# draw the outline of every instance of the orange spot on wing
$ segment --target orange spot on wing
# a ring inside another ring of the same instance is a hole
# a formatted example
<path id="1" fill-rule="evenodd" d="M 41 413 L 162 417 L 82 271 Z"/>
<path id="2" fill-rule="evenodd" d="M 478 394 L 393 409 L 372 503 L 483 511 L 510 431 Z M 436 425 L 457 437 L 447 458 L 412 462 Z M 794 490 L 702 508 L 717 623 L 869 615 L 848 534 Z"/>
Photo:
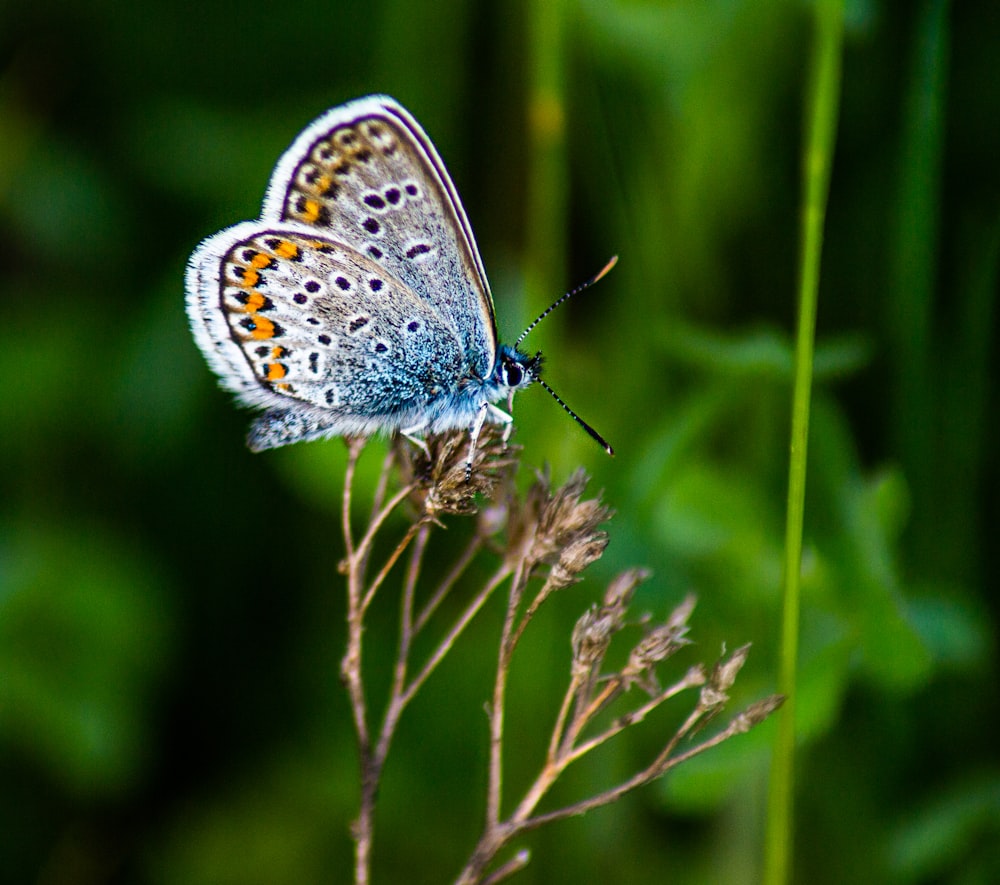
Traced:
<path id="1" fill-rule="evenodd" d="M 277 381 L 285 377 L 287 373 L 287 369 L 283 364 L 275 362 L 267 365 L 266 367 L 266 379 L 269 381 Z"/>
<path id="2" fill-rule="evenodd" d="M 253 268 L 260 269 L 265 269 L 272 265 L 272 259 L 268 256 L 262 253 L 256 253 L 250 263 Z"/>
<path id="3" fill-rule="evenodd" d="M 280 257 L 291 260 L 298 260 L 300 253 L 299 248 L 293 243 L 286 240 L 279 242 L 274 251 Z M 319 213 L 319 204 L 314 201 L 307 201 L 306 207 L 308 211 L 310 206 L 315 207 L 316 215 Z"/>
<path id="4" fill-rule="evenodd" d="M 260 274 L 254 268 L 250 267 L 251 268 L 245 268 L 243 273 L 239 280 L 239 285 L 244 288 L 251 288 L 259 282 Z"/>
<path id="5" fill-rule="evenodd" d="M 320 204 L 314 200 L 306 200 L 304 203 L 302 213 L 303 217 L 306 221 L 311 223 L 316 221 L 320 214 L 321 208 Z"/>
<path id="6" fill-rule="evenodd" d="M 260 292 L 254 291 L 249 294 L 245 303 L 244 308 L 248 313 L 252 313 L 261 309 L 266 304 L 266 298 Z"/>
<path id="7" fill-rule="evenodd" d="M 274 325 L 270 320 L 264 317 L 257 317 L 255 320 L 255 327 L 250 333 L 251 337 L 255 339 L 266 339 L 274 337 L 275 332 Z"/>

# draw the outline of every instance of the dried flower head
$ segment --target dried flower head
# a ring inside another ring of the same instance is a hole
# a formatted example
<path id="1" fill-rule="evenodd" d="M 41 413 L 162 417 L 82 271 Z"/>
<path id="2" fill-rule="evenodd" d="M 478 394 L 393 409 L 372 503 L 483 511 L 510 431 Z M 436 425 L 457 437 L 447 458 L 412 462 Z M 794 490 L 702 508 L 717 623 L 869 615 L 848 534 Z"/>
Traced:
<path id="1" fill-rule="evenodd" d="M 444 514 L 470 514 L 476 512 L 476 495 L 492 498 L 497 484 L 516 462 L 519 447 L 506 445 L 500 428 L 485 424 L 476 445 L 470 470 L 468 462 L 469 433 L 462 429 L 428 437 L 425 451 L 408 440 L 398 437 L 396 441 L 396 452 L 403 481 L 415 487 L 410 499 L 426 518 L 435 519 Z"/>
<path id="2" fill-rule="evenodd" d="M 688 595 L 675 610 L 664 624 L 652 627 L 631 652 L 628 662 L 621 673 L 626 685 L 636 684 L 652 695 L 660 690 L 655 671 L 656 665 L 690 642 L 686 637 L 689 628 L 688 621 L 696 601 L 694 595 Z"/>
<path id="3" fill-rule="evenodd" d="M 639 567 L 629 569 L 619 574 L 608 586 L 603 598 L 603 604 L 606 608 L 619 610 L 623 613 L 630 603 L 636 587 L 640 584 L 648 580 L 652 573 L 647 569 Z"/>
<path id="4" fill-rule="evenodd" d="M 571 635 L 572 657 L 572 674 L 575 681 L 582 681 L 595 667 L 599 667 L 610 644 L 611 639 L 617 627 L 613 619 L 595 605 L 588 609 L 577 621 Z"/>
<path id="5" fill-rule="evenodd" d="M 734 683 L 738 674 L 745 663 L 749 654 L 750 644 L 745 644 L 737 649 L 727 658 L 721 660 L 712 668 L 708 682 L 701 690 L 701 706 L 708 708 L 718 708 L 725 704 L 729 698 L 728 691 Z"/>
<path id="6" fill-rule="evenodd" d="M 608 586 L 601 605 L 594 605 L 579 618 L 574 628 L 571 639 L 572 651 L 572 673 L 575 680 L 582 681 L 600 667 L 612 638 L 624 625 L 628 606 L 637 585 L 649 577 L 650 571 L 635 567 L 620 574 Z"/>
<path id="7" fill-rule="evenodd" d="M 650 575 L 645 569 L 626 570 L 609 583 L 601 599 L 578 619 L 571 634 L 571 677 L 555 717 L 544 764 L 511 818 L 501 818 L 505 723 L 511 664 L 522 637 L 549 595 L 577 581 L 582 571 L 603 554 L 609 539 L 601 526 L 612 514 L 599 497 L 583 498 L 588 477 L 579 470 L 561 487 L 553 490 L 547 472 L 539 474 L 523 497 L 512 482 L 518 449 L 507 446 L 499 428 L 484 427 L 470 462 L 467 430 L 430 437 L 422 447 L 401 439 L 383 463 L 382 474 L 373 491 L 370 524 L 359 534 L 352 525 L 352 479 L 365 441 L 351 439 L 343 503 L 348 640 L 341 671 L 348 693 L 364 761 L 361 807 L 354 832 L 359 856 L 369 849 L 373 816 L 387 748 L 404 708 L 441 663 L 458 638 L 501 586 L 508 585 L 493 696 L 489 707 L 490 759 L 485 830 L 457 881 L 465 885 L 499 881 L 528 862 L 524 852 L 496 866 L 497 855 L 516 836 L 536 826 L 608 804 L 630 790 L 661 777 L 676 764 L 765 719 L 782 700 L 773 697 L 745 709 L 726 730 L 679 754 L 674 752 L 682 738 L 689 738 L 720 713 L 747 654 L 745 646 L 708 669 L 699 663 L 661 691 L 656 667 L 685 644 L 695 599 L 687 596 L 660 624 L 650 624 L 649 616 L 626 620 L 636 587 Z M 661 705 L 688 691 L 698 692 L 698 703 L 649 766 L 616 786 L 550 812 L 536 813 L 535 808 L 565 769 L 630 727 L 637 726 Z M 400 642 L 381 729 L 371 727 L 363 663 L 365 617 L 377 592 L 395 571 L 401 574 Z M 423 573 L 433 532 L 446 515 L 477 513 L 475 533 L 432 583 Z M 442 605 L 482 551 L 500 555 L 494 571 L 470 598 Z M 612 640 L 626 627 L 648 627 L 620 671 L 602 673 Z M 410 525 L 382 562 L 374 541 L 379 530 L 392 524 L 389 515 L 410 504 Z M 443 620 L 444 625 L 425 660 L 413 652 Z M 640 685 L 651 697 L 629 696 L 625 713 L 612 712 L 632 685 Z M 394 493 L 389 481 L 397 469 L 403 485 Z"/>
<path id="8" fill-rule="evenodd" d="M 578 575 L 592 563 L 601 557 L 608 543 L 608 535 L 604 532 L 599 532 L 592 535 L 586 535 L 573 539 L 560 551 L 558 559 L 552 568 L 548 579 L 555 589 L 564 587 L 578 580 Z"/>
<path id="9" fill-rule="evenodd" d="M 575 579 L 575 575 L 601 555 L 607 543 L 607 534 L 597 528 L 611 517 L 612 511 L 603 505 L 600 498 L 581 499 L 589 479 L 582 469 L 576 471 L 563 486 L 552 492 L 548 472 L 539 474 L 522 502 L 513 505 L 508 535 L 508 556 L 522 560 L 531 568 L 541 563 L 550 563 L 557 567 L 556 582 L 568 583 Z"/>

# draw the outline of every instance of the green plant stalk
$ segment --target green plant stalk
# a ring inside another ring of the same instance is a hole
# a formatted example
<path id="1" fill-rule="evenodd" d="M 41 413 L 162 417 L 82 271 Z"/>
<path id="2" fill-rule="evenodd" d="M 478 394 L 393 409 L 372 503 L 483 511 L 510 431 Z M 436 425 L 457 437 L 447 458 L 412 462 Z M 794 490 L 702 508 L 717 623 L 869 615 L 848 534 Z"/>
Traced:
<path id="1" fill-rule="evenodd" d="M 797 325 L 786 524 L 780 662 L 778 691 L 786 698 L 784 711 L 778 718 L 770 777 L 763 881 L 769 885 L 782 885 L 790 881 L 793 837 L 793 812 L 796 678 L 797 674 L 801 563 L 812 370 L 823 233 L 839 107 L 843 21 L 842 0 L 816 0 L 814 41 L 809 84 L 806 97 L 807 125 L 803 163 L 803 197 Z"/>
<path id="2" fill-rule="evenodd" d="M 907 548 L 913 569 L 923 574 L 955 574 L 949 567 L 934 561 L 940 550 L 959 550 L 964 538 L 955 545 L 944 542 L 940 531 L 962 530 L 950 520 L 949 503 L 958 501 L 957 510 L 966 512 L 968 499 L 956 496 L 960 486 L 950 474 L 954 462 L 941 466 L 941 449 L 935 442 L 941 425 L 947 434 L 953 427 L 941 408 L 949 408 L 941 364 L 935 357 L 942 343 L 940 330 L 935 334 L 933 315 L 941 250 L 940 212 L 947 101 L 947 78 L 950 37 L 949 17 L 952 4 L 946 0 L 924 0 L 916 6 L 915 26 L 903 100 L 898 161 L 897 197 L 893 212 L 895 229 L 889 252 L 889 283 L 886 293 L 888 352 L 894 388 L 892 421 L 893 443 L 913 494 L 913 516 L 907 529 Z M 973 470 L 959 468 L 963 480 L 974 476 Z M 954 292 L 955 304 L 966 303 Z M 968 562 L 960 553 L 954 562 Z M 967 354 L 956 348 L 960 359 Z"/>

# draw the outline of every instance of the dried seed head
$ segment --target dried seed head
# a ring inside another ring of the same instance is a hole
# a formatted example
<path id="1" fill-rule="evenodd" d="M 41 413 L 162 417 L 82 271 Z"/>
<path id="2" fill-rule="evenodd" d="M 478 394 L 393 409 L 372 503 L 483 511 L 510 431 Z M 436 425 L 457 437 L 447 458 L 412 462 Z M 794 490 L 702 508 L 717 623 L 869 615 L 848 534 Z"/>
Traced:
<path id="1" fill-rule="evenodd" d="M 635 646 L 621 674 L 627 685 L 635 683 L 652 695 L 659 691 L 659 684 L 655 672 L 655 665 L 669 657 L 690 641 L 685 638 L 688 628 L 686 620 L 675 622 L 673 616 L 666 623 L 655 627 Z"/>
<path id="2" fill-rule="evenodd" d="M 646 569 L 634 568 L 620 574 L 608 585 L 601 606 L 593 606 L 579 618 L 572 634 L 573 661 L 572 668 L 574 678 L 582 679 L 602 662 L 613 635 L 624 627 L 628 606 L 637 585 L 649 577 L 650 572 Z"/>
<path id="3" fill-rule="evenodd" d="M 580 537 L 572 541 L 560 551 L 558 560 L 551 569 L 548 582 L 553 584 L 553 589 L 559 589 L 577 581 L 579 573 L 592 563 L 601 557 L 608 543 L 608 535 L 602 531 L 593 535 Z"/>
<path id="4" fill-rule="evenodd" d="M 596 667 L 600 667 L 614 632 L 618 629 L 610 615 L 593 605 L 578 620 L 571 635 L 572 659 L 571 671 L 575 681 L 582 681 Z"/>
<path id="5" fill-rule="evenodd" d="M 749 705 L 737 718 L 739 731 L 744 732 L 749 730 L 767 718 L 783 704 L 785 699 L 784 695 L 773 695 Z"/>
<path id="6" fill-rule="evenodd" d="M 406 439 L 397 439 L 396 450 L 403 480 L 415 486 L 411 499 L 426 518 L 434 519 L 443 514 L 469 514 L 476 511 L 476 495 L 492 497 L 497 483 L 509 474 L 508 468 L 515 463 L 518 449 L 504 444 L 501 432 L 491 425 L 485 425 L 476 446 L 470 472 L 467 463 L 469 438 L 467 431 L 459 430 L 429 437 L 426 441 L 427 453 Z"/>
<path id="7" fill-rule="evenodd" d="M 708 678 L 708 683 L 702 690 L 702 704 L 706 706 L 719 706 L 729 700 L 728 692 L 745 664 L 750 653 L 750 643 L 742 645 L 727 658 L 718 662 L 713 668 Z"/>
<path id="8" fill-rule="evenodd" d="M 729 699 L 728 692 L 746 661 L 749 653 L 750 644 L 746 644 L 735 651 L 727 658 L 716 663 L 709 675 L 709 682 L 701 689 L 700 704 L 703 708 L 713 709 L 720 709 Z"/>
<path id="9" fill-rule="evenodd" d="M 612 511 L 602 505 L 599 499 L 580 500 L 589 478 L 582 469 L 578 469 L 550 498 L 540 514 L 537 540 L 540 546 L 536 558 L 541 561 L 549 555 L 545 547 L 559 547 L 576 537 L 593 533 L 596 527 L 609 519 Z"/>
<path id="10" fill-rule="evenodd" d="M 508 547 L 510 554 L 524 560 L 530 568 L 540 563 L 559 563 L 564 571 L 558 576 L 561 581 L 578 572 L 583 566 L 599 556 L 607 542 L 607 535 L 597 527 L 610 518 L 612 512 L 600 502 L 599 498 L 580 500 L 588 479 L 584 471 L 577 470 L 562 487 L 551 493 L 548 474 L 540 474 L 528 493 L 515 518 L 511 518 Z"/>
<path id="11" fill-rule="evenodd" d="M 630 603 L 636 587 L 641 583 L 646 582 L 652 573 L 647 569 L 641 568 L 632 568 L 618 575 L 608 586 L 605 592 L 603 602 L 605 607 L 624 610 Z"/>

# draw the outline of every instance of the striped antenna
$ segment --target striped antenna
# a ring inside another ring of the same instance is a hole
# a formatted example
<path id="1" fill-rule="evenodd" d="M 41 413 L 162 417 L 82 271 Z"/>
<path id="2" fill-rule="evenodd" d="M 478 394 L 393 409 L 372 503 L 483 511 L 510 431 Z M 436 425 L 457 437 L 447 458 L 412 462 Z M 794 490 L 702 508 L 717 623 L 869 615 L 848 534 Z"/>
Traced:
<path id="1" fill-rule="evenodd" d="M 558 395 L 546 382 L 537 376 L 534 380 L 549 393 L 574 421 L 598 443 L 609 455 L 614 456 L 614 451 L 612 447 L 595 429 L 576 414 Z"/>
<path id="2" fill-rule="evenodd" d="M 617 264 L 618 255 L 612 257 L 600 271 L 591 278 L 563 295 L 537 317 L 524 331 L 514 344 L 515 350 L 527 335 L 546 317 L 555 309 L 570 298 L 593 285 L 603 278 Z M 535 379 L 555 400 L 574 421 L 604 449 L 609 455 L 614 456 L 614 451 L 611 445 L 590 425 L 574 412 L 544 380 L 536 375 Z"/>
<path id="3" fill-rule="evenodd" d="M 618 256 L 614 255 L 596 275 L 563 295 L 538 316 L 522 333 L 514 344 L 515 350 L 527 335 L 546 317 L 559 306 L 570 298 L 595 284 L 607 274 L 617 264 Z"/>

